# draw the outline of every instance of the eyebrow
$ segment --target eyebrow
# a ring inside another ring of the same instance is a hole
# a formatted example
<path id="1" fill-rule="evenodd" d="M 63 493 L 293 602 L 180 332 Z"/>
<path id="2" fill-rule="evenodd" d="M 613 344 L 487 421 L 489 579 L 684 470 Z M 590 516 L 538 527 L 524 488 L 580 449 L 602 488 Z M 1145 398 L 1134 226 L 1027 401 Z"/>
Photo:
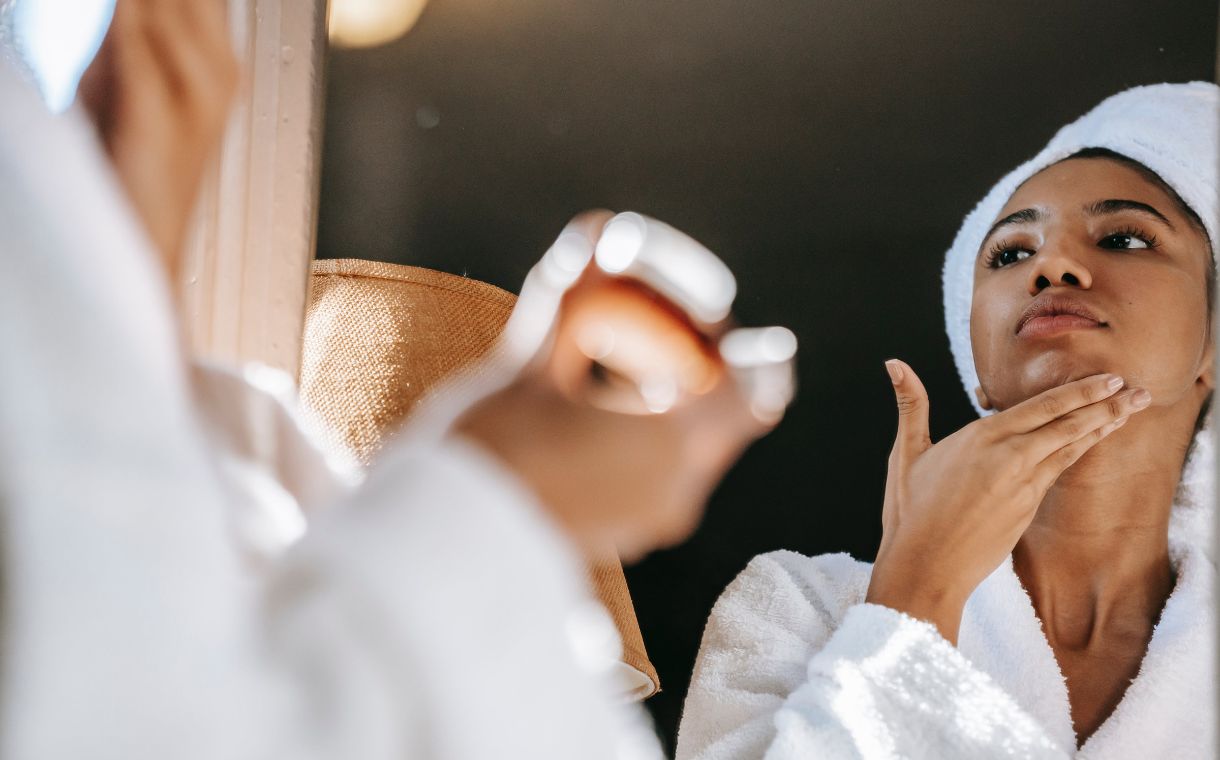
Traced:
<path id="1" fill-rule="evenodd" d="M 1089 216 L 1101 216 L 1117 214 L 1126 211 L 1133 211 L 1155 218 L 1173 230 L 1174 226 L 1167 217 L 1151 205 L 1137 201 L 1125 199 L 1107 199 L 1085 205 L 1082 210 Z M 999 229 L 1006 226 L 1040 221 L 1045 216 L 1041 210 L 1034 208 L 1025 208 L 1010 214 L 999 220 L 990 227 L 983 239 L 987 240 Z"/>
<path id="2" fill-rule="evenodd" d="M 1093 216 L 1111 215 L 1126 211 L 1131 211 L 1139 213 L 1155 218 L 1173 230 L 1174 226 L 1165 215 L 1149 204 L 1137 201 L 1122 199 L 1107 199 L 1086 205 L 1083 209 L 1086 214 Z"/>
<path id="3" fill-rule="evenodd" d="M 1043 212 L 1035 208 L 1027 208 L 1015 212 L 1008 215 L 999 220 L 990 227 L 983 239 L 985 241 L 991 237 L 995 231 L 1002 227 L 1015 224 L 1030 223 L 1041 220 L 1044 216 Z"/>

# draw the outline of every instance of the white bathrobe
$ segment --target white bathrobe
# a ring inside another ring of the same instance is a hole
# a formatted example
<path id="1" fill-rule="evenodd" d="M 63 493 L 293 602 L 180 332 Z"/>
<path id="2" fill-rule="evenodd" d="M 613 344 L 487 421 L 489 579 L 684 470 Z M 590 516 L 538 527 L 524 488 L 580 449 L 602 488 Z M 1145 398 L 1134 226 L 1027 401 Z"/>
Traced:
<path id="1" fill-rule="evenodd" d="M 460 439 L 401 441 L 358 487 L 329 469 L 275 398 L 237 375 L 187 369 L 159 265 L 114 180 L 88 125 L 76 113 L 53 119 L 25 84 L 0 62 L 0 411 L 0 550 L 4 564 L 0 655 L 0 756 L 17 760 L 413 759 L 522 758 L 653 758 L 658 748 L 639 711 L 612 702 L 603 679 L 618 640 L 612 624 L 584 586 L 582 565 L 531 493 L 491 457 Z M 303 528 L 294 511 L 308 496 L 341 501 L 320 513 L 306 535 L 281 558 L 275 551 Z"/>
<path id="2" fill-rule="evenodd" d="M 1215 566 L 1201 550 L 1174 556 L 1178 582 L 1164 609 L 1138 674 L 1117 709 L 1077 752 L 1065 683 L 1030 601 L 1008 561 L 976 588 L 964 611 L 958 647 L 954 647 L 932 626 L 885 607 L 863 603 L 872 566 L 841 554 L 810 557 L 782 551 L 756 557 L 720 597 L 707 624 L 679 732 L 678 760 L 893 758 L 1196 758 L 1213 757 L 1215 743 L 1213 605 Z"/>

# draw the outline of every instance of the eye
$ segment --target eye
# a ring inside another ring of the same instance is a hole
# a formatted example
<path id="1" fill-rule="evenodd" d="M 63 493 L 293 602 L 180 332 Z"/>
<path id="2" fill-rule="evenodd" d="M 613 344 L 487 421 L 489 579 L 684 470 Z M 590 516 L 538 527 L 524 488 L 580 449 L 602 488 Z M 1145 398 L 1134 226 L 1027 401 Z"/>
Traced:
<path id="1" fill-rule="evenodd" d="M 1097 243 L 1101 248 L 1120 250 L 1151 249 L 1157 244 L 1154 238 L 1131 232 L 1120 232 L 1106 236 Z"/>
<path id="2" fill-rule="evenodd" d="M 1014 247 L 1006 243 L 1001 243 L 990 249 L 986 263 L 987 266 L 993 268 L 1001 268 L 1028 258 L 1033 255 L 1033 252 L 1027 249 Z"/>

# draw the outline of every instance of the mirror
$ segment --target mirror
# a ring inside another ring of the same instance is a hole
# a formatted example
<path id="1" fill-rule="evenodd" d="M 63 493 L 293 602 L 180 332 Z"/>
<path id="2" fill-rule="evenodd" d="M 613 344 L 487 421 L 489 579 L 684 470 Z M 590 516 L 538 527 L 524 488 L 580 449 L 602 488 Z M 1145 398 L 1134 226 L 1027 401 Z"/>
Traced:
<path id="1" fill-rule="evenodd" d="M 934 441 L 976 419 L 953 366 L 944 335 L 940 277 L 943 256 L 964 216 L 999 177 L 1038 151 L 1056 130 L 1109 95 L 1136 84 L 1215 78 L 1217 8 L 1199 0 L 1166 9 L 1136 2 L 1043 3 L 1021 9 L 956 0 L 916 8 L 866 0 L 736 2 L 680 0 L 672 2 L 431 0 L 409 35 L 380 48 L 331 51 L 318 256 L 369 258 L 461 273 L 513 290 L 571 215 L 590 206 L 637 210 L 676 225 L 725 258 L 739 279 L 739 313 L 751 323 L 790 325 L 803 346 L 798 400 L 779 429 L 754 447 L 719 490 L 697 535 L 684 545 L 626 569 L 645 639 L 666 689 L 647 703 L 670 750 L 706 616 L 717 596 L 753 555 L 783 547 L 809 555 L 844 551 L 870 561 L 877 550 L 886 460 L 894 436 L 893 395 L 881 362 L 898 355 L 918 370 L 932 399 Z"/>

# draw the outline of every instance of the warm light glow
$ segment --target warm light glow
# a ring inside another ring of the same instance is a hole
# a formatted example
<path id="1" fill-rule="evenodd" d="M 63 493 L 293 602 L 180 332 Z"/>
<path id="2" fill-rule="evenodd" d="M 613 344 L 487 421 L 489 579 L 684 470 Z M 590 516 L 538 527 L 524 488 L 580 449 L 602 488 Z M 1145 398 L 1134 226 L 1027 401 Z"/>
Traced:
<path id="1" fill-rule="evenodd" d="M 406 34 L 415 23 L 428 0 L 331 0 L 329 11 L 329 38 L 333 44 L 343 47 L 371 47 L 388 43 Z"/>

